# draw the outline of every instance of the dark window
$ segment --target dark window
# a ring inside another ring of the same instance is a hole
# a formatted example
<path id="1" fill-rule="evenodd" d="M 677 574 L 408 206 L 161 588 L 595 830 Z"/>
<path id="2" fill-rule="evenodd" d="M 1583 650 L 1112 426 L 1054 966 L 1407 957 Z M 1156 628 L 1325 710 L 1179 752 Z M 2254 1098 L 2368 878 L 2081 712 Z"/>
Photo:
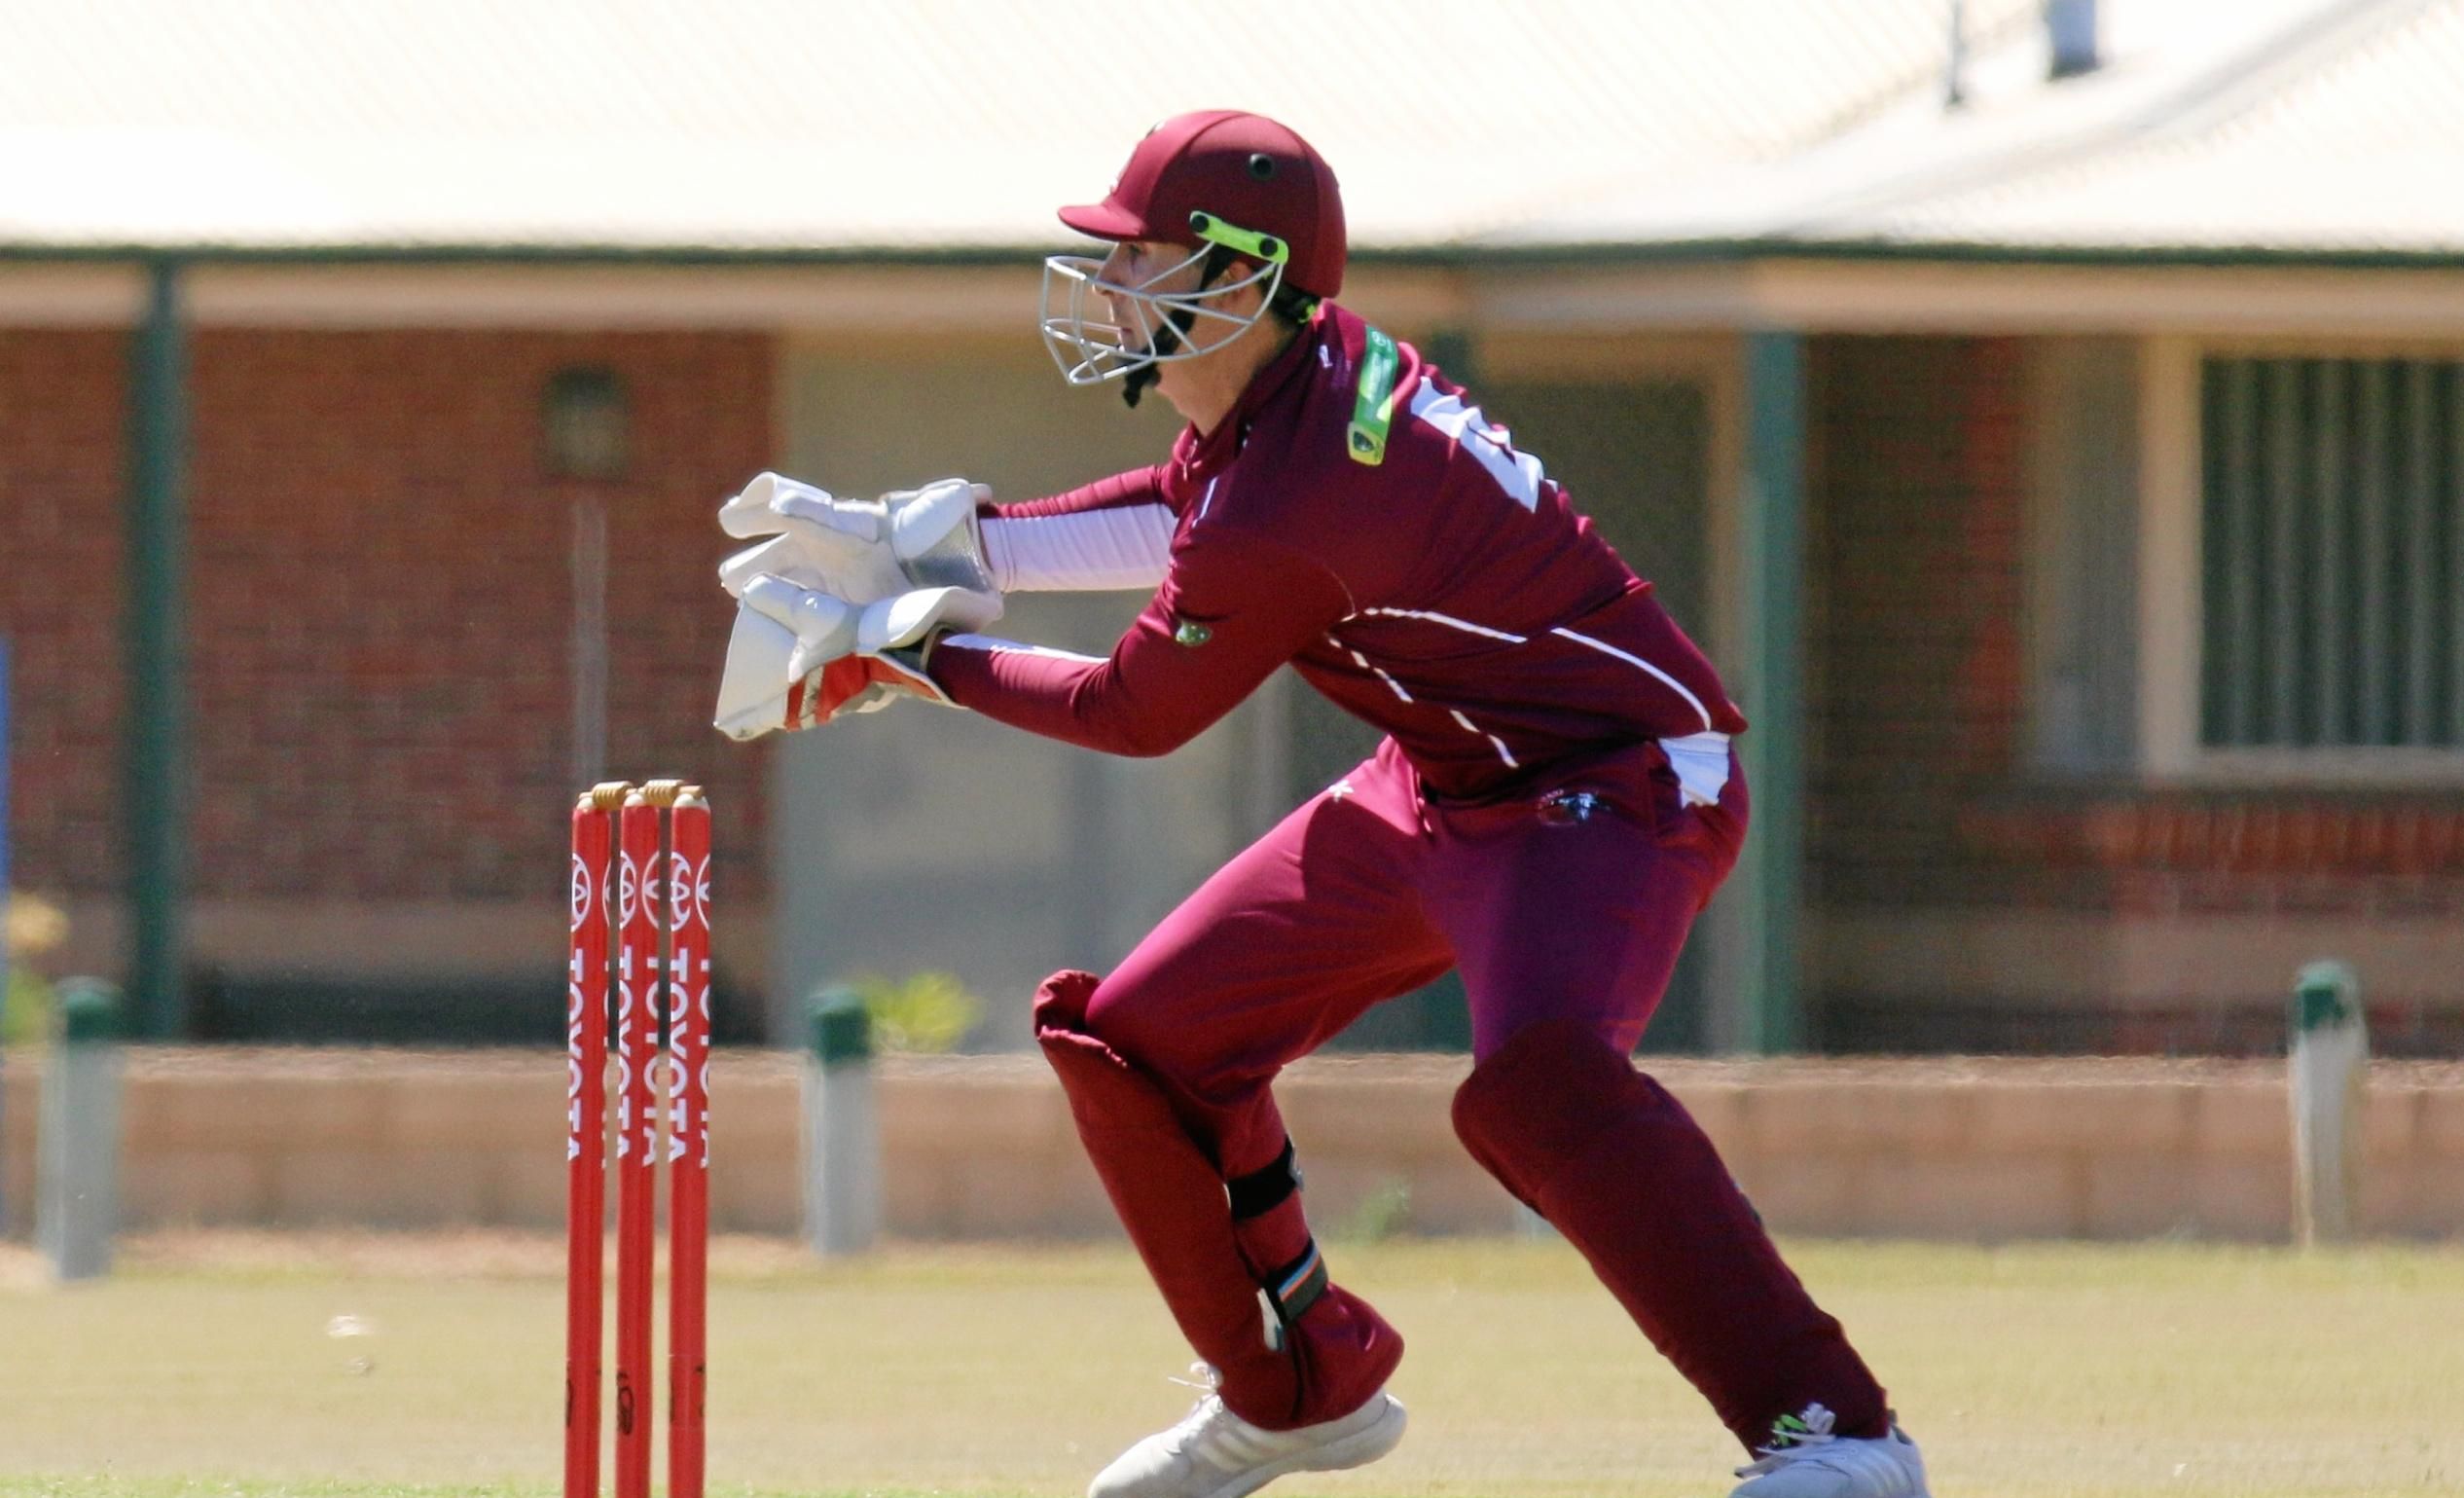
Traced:
<path id="1" fill-rule="evenodd" d="M 2209 358 L 2202 369 L 2203 745 L 2221 748 L 2450 748 L 2464 746 L 2464 362 L 2412 359 Z"/>

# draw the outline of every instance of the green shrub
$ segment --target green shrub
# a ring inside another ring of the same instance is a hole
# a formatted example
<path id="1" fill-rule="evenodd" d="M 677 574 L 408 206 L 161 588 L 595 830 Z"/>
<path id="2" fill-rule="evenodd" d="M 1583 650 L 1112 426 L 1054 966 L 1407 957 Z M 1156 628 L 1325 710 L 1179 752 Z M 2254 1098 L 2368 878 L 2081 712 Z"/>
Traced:
<path id="1" fill-rule="evenodd" d="M 1411 1191 L 1409 1180 L 1399 1177 L 1383 1178 L 1359 1203 L 1335 1235 L 1342 1240 L 1358 1243 L 1377 1243 L 1386 1241 L 1408 1230 L 1411 1223 Z"/>
<path id="2" fill-rule="evenodd" d="M 31 966 L 31 960 L 52 951 L 66 938 L 66 919 L 58 907 L 32 895 L 13 893 L 8 899 L 5 930 L 0 932 L 0 955 L 5 955 L 6 985 L 0 992 L 0 1045 L 33 1044 L 46 1039 L 54 998 L 50 982 Z"/>
<path id="3" fill-rule="evenodd" d="M 0 995 L 0 1046 L 29 1045 L 45 1041 L 55 998 L 49 981 L 28 968 L 11 966 L 4 995 Z"/>
<path id="4" fill-rule="evenodd" d="M 875 1044 L 883 1052 L 937 1054 L 954 1050 L 973 1028 L 982 1013 L 983 1004 L 952 973 L 925 970 L 895 980 L 880 974 L 861 974 L 851 983 L 861 998 L 872 1026 Z"/>

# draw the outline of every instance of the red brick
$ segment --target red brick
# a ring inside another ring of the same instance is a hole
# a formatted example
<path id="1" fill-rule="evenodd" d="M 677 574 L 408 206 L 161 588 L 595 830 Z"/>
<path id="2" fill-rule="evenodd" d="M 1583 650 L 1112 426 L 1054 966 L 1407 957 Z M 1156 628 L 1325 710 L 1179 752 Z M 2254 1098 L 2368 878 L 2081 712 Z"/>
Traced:
<path id="1" fill-rule="evenodd" d="M 748 893 L 760 885 L 762 762 L 711 735 L 705 709 L 729 621 L 710 597 L 708 566 L 724 547 L 707 521 L 718 496 L 773 458 L 770 343 L 743 334 L 205 330 L 194 336 L 189 484 L 192 742 L 200 798 L 194 831 L 195 890 L 201 895 L 308 894 L 377 899 L 516 896 L 557 884 L 568 766 L 565 565 L 572 495 L 541 473 L 536 427 L 541 387 L 562 365 L 606 364 L 626 382 L 634 417 L 632 476 L 609 489 L 611 594 L 622 650 L 610 688 L 612 771 L 701 778 L 726 809 L 720 878 Z M 0 594 L 0 630 L 18 642 L 20 788 L 16 814 L 20 883 L 65 894 L 109 893 L 119 882 L 114 827 L 120 718 L 116 606 L 120 593 L 125 334 L 0 330 L 0 555 L 33 560 L 45 584 Z"/>
<path id="2" fill-rule="evenodd" d="M 2017 637 L 2019 509 L 2024 478 L 2020 344 L 2008 340 L 1837 338 L 1817 342 L 1813 355 L 1812 619 L 1817 638 L 1813 712 L 1822 725 L 1812 771 L 1830 793 L 1861 805 L 1816 827 L 1814 853 L 1826 886 L 1860 884 L 1863 872 L 1913 861 L 1955 876 L 1966 853 L 1957 829 L 1965 783 L 2009 769 L 2014 756 L 2022 686 Z"/>
<path id="3" fill-rule="evenodd" d="M 11 798 L 17 883 L 62 895 L 112 890 L 121 878 L 115 823 L 120 769 L 116 734 L 121 715 L 117 606 L 125 563 L 120 525 L 125 483 L 121 457 L 127 338 L 108 331 L 0 329 L 0 558 L 8 559 L 11 584 L 0 588 L 0 631 L 13 644 L 16 794 Z"/>

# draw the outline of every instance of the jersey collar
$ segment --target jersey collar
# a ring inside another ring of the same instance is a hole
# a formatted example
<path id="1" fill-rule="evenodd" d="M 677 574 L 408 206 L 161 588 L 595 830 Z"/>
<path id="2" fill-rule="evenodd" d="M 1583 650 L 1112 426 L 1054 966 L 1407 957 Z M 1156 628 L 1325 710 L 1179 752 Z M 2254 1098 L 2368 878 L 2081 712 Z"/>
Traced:
<path id="1" fill-rule="evenodd" d="M 1328 335 L 1333 322 L 1326 304 L 1322 303 L 1310 320 L 1276 358 L 1257 372 L 1231 410 L 1213 431 L 1201 438 L 1193 426 L 1185 427 L 1177 446 L 1181 462 L 1191 478 L 1205 478 L 1221 471 L 1237 457 L 1257 413 L 1294 384 L 1298 372 L 1314 357 L 1314 350 Z"/>

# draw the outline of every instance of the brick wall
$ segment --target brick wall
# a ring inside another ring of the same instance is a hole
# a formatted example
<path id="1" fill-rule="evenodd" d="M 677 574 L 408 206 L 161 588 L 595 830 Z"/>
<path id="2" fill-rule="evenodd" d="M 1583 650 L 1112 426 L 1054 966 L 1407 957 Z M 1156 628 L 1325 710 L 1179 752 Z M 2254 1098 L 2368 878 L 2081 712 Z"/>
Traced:
<path id="1" fill-rule="evenodd" d="M 569 772 L 570 491 L 544 476 L 539 406 L 548 378 L 564 365 L 605 365 L 625 383 L 632 414 L 629 472 L 602 490 L 609 521 L 611 648 L 609 768 L 619 775 L 673 773 L 706 781 L 725 813 L 715 877 L 737 901 L 761 895 L 763 754 L 727 746 L 707 725 L 730 616 L 711 580 L 726 542 L 708 523 L 718 497 L 774 456 L 771 341 L 739 334 L 205 329 L 194 336 L 189 503 L 194 892 L 199 901 L 368 907 L 560 900 Z M 125 333 L 0 331 L 0 626 L 18 642 L 18 883 L 43 892 L 106 899 L 118 893 L 117 825 Z"/>
<path id="2" fill-rule="evenodd" d="M 2395 1054 L 2449 1055 L 2464 1038 L 2464 807 L 2451 792 L 2318 786 L 2192 789 L 2038 776 L 2025 762 L 2023 649 L 2028 467 L 2027 346 L 2021 340 L 1837 338 L 1817 342 L 1812 364 L 1812 896 L 1835 936 L 1813 1028 L 1827 1048 L 2256 1052 L 2282 1046 L 2282 1003 L 2299 960 L 2337 954 L 2360 966 L 2378 1043 Z M 2188 955 L 2170 970 L 2146 951 L 2170 946 Z"/>
<path id="3" fill-rule="evenodd" d="M 719 494 L 768 462 L 773 447 L 767 340 L 743 336 L 412 332 L 317 334 L 210 331 L 196 340 L 192 545 L 196 761 L 202 785 L 195 830 L 199 895 L 417 899 L 524 897 L 561 885 L 569 774 L 570 492 L 543 475 L 539 408 L 547 379 L 565 364 L 606 365 L 622 378 L 632 405 L 631 471 L 605 490 L 610 544 L 610 770 L 623 775 L 674 772 L 707 781 L 731 813 L 717 878 L 743 894 L 760 878 L 756 755 L 730 751 L 707 722 L 729 618 L 709 570 L 726 546 L 708 521 Z"/>
<path id="4" fill-rule="evenodd" d="M 2016 798 L 1963 807 L 1959 829 L 1962 845 L 2000 857 L 2102 873 L 2111 909 L 2158 913 L 2333 915 L 2358 919 L 2464 916 L 2464 800 L 2452 794 L 2301 788 L 2267 791 L 2100 791 L 2060 798 Z"/>
<path id="5" fill-rule="evenodd" d="M 12 642 L 15 679 L 11 816 L 18 884 L 60 894 L 113 889 L 121 865 L 114 810 L 120 775 L 117 729 L 122 699 L 117 630 L 123 558 L 119 515 L 123 485 L 125 336 L 103 332 L 0 329 L 0 633 Z"/>
<path id="6" fill-rule="evenodd" d="M 1810 657 L 1812 898 L 1827 904 L 1995 901 L 2010 895 L 2008 881 L 1979 879 L 1959 839 L 1963 807 L 2010 776 L 2020 730 L 2021 509 L 2024 491 L 2023 345 L 2014 340 L 1839 338 L 1813 346 L 1809 614 L 1817 644 Z"/>

